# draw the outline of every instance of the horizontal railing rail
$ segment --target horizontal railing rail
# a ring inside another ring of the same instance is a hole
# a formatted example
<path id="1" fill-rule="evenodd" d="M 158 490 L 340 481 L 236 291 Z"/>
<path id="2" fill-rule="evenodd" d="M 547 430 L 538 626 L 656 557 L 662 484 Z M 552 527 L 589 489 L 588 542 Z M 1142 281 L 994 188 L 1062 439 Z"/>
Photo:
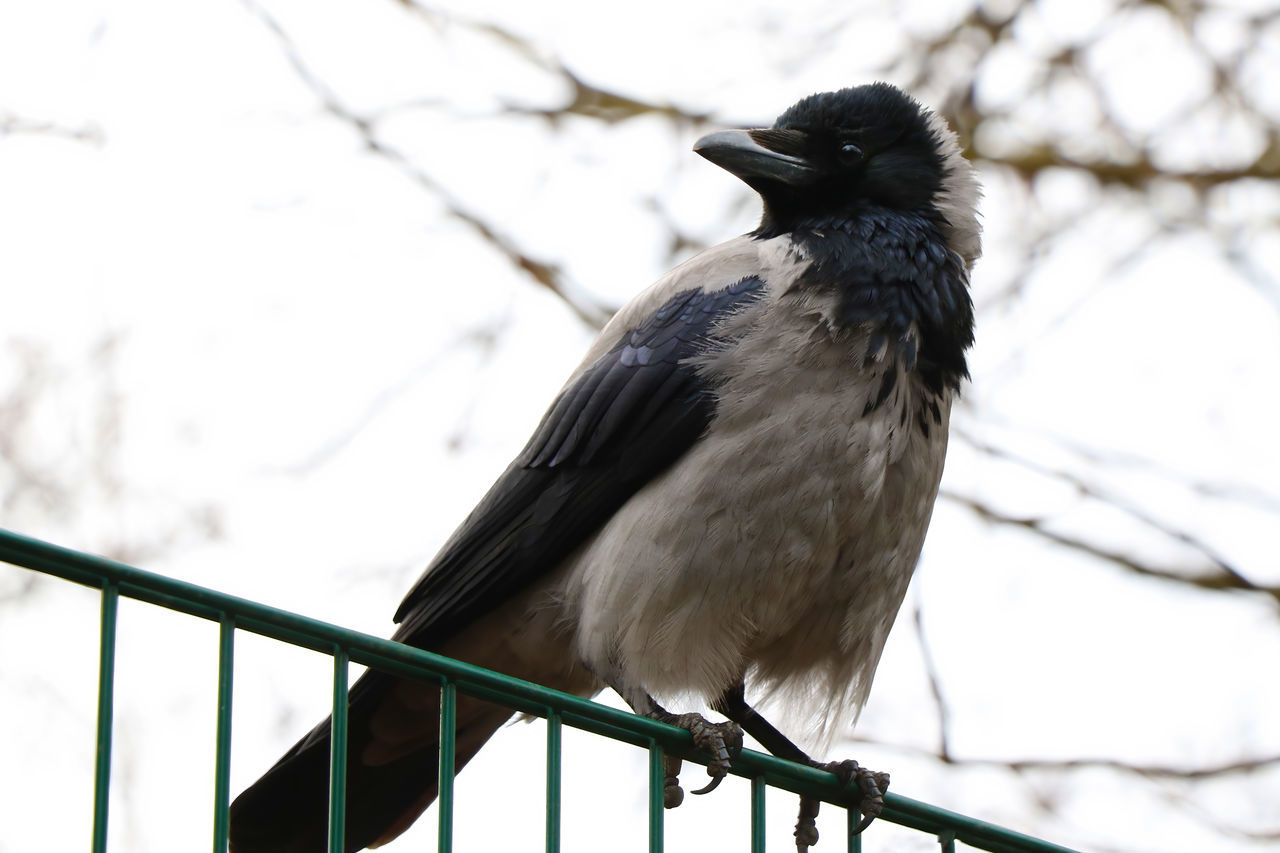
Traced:
<path id="1" fill-rule="evenodd" d="M 331 760 L 330 851 L 342 850 L 345 787 L 347 668 L 351 661 L 389 672 L 442 684 L 438 848 L 448 852 L 452 845 L 453 719 L 457 690 L 547 720 L 547 850 L 559 850 L 561 725 L 569 726 L 649 749 L 649 851 L 662 851 L 664 753 L 705 765 L 708 757 L 694 748 L 688 731 L 568 694 L 388 640 L 0 529 L 0 560 L 102 590 L 93 853 L 105 853 L 110 771 L 117 605 L 120 595 L 216 622 L 220 625 L 213 851 L 223 853 L 227 846 L 234 631 L 245 630 L 333 656 L 333 751 Z M 1071 849 L 890 792 L 880 819 L 935 835 L 943 853 L 951 853 L 956 841 L 993 853 L 1072 853 Z M 848 794 L 833 774 L 746 749 L 733 762 L 731 773 L 751 780 L 752 851 L 764 851 L 764 792 L 767 785 L 847 808 Z M 861 837 L 849 832 L 849 851 L 861 850 Z M 858 824 L 856 811 L 849 809 L 849 828 Z"/>

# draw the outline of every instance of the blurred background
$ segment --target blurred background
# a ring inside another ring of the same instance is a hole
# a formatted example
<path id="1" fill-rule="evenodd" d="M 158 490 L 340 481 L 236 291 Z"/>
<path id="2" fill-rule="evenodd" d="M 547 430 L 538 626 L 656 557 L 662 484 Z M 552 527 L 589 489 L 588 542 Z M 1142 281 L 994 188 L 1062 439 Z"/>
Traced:
<path id="1" fill-rule="evenodd" d="M 979 333 L 930 538 L 862 719 L 832 752 L 893 773 L 894 791 L 1090 851 L 1259 851 L 1280 849 L 1280 458 L 1274 438 L 1280 412 L 1280 9 L 1275 2 L 1115 2 L 1111 0 L 852 2 L 652 2 L 630 7 L 579 1 L 90 0 L 0 6 L 0 525 L 381 636 L 419 570 L 516 452 L 609 312 L 678 261 L 754 226 L 759 204 L 737 180 L 689 152 L 698 135 L 721 126 L 766 124 L 803 94 L 888 79 L 950 117 L 984 181 L 985 254 L 973 278 Z M 83 850 L 90 837 L 98 595 L 64 582 L 0 564 L 0 851 Z M 114 851 L 207 850 L 212 834 L 216 626 L 129 601 L 121 602 L 111 828 Z M 232 792 L 247 785 L 328 710 L 330 663 L 320 656 L 243 634 L 237 640 Z M 543 739 L 539 722 L 507 727 L 459 778 L 458 851 L 541 850 Z M 565 850 L 644 850 L 645 755 L 570 731 L 565 774 Z M 744 848 L 748 786 L 737 779 L 667 815 L 669 851 Z M 936 850 L 932 840 L 877 823 L 866 850 Z M 791 850 L 795 802 L 770 799 L 771 849 Z M 390 851 L 435 849 L 432 812 Z M 840 850 L 841 813 L 828 810 L 820 850 Z"/>

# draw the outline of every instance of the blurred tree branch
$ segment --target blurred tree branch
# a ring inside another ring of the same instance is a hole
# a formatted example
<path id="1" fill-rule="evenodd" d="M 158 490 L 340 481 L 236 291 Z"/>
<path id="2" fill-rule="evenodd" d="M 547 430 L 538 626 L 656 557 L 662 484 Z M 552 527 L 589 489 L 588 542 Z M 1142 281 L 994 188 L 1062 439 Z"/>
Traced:
<path id="1" fill-rule="evenodd" d="M 1184 584 L 1208 591 L 1239 591 L 1258 592 L 1280 601 L 1280 586 L 1257 584 L 1249 581 L 1225 565 L 1219 567 L 1217 572 L 1197 573 L 1194 568 L 1177 569 L 1145 562 L 1132 555 L 1108 548 L 1079 536 L 1054 530 L 1049 519 L 1016 515 L 998 510 L 984 502 L 943 490 L 942 496 L 970 510 L 988 522 L 1023 528 L 1048 541 L 1118 566 L 1136 574 Z"/>
<path id="2" fill-rule="evenodd" d="M 450 193 L 424 169 L 378 135 L 377 118 L 360 115 L 341 101 L 333 90 L 311 70 L 286 32 L 261 4 L 245 0 L 245 5 L 276 37 L 293 69 L 331 115 L 351 127 L 360 137 L 369 151 L 387 160 L 444 205 L 450 216 L 468 227 L 479 237 L 540 286 L 546 288 L 562 300 L 583 323 L 593 328 L 602 327 L 612 313 L 610 309 L 588 298 L 582 288 L 572 285 L 559 265 L 541 260 L 499 230 L 492 221 Z M 407 3 L 415 8 L 424 8 L 415 4 Z"/>
<path id="3" fill-rule="evenodd" d="M 709 114 L 688 111 L 671 104 L 653 103 L 589 83 L 548 52 L 541 49 L 527 38 L 498 23 L 434 9 L 417 0 L 394 0 L 438 30 L 453 24 L 487 34 L 508 47 L 514 53 L 542 70 L 560 78 L 568 87 L 570 94 L 568 99 L 555 107 L 539 109 L 507 103 L 504 110 L 512 114 L 536 115 L 556 126 L 568 116 L 579 116 L 608 123 L 615 123 L 643 115 L 658 115 L 681 124 L 697 126 L 709 120 Z"/>
<path id="4" fill-rule="evenodd" d="M 27 118 L 5 110 L 0 110 L 0 137 L 24 135 L 34 135 L 51 137 L 90 144 L 99 148 L 106 142 L 102 128 L 93 123 L 85 123 L 78 126 L 72 126 L 49 120 L 40 120 Z"/>
<path id="5" fill-rule="evenodd" d="M 120 336 L 108 331 L 92 345 L 86 376 L 60 365 L 45 347 L 20 338 L 8 341 L 9 358 L 17 367 L 14 383 L 0 394 L 0 508 L 7 524 L 25 528 L 28 518 L 41 520 L 33 529 L 53 523 L 82 529 L 93 527 L 82 519 L 93 502 L 88 496 L 112 506 L 124 506 L 136 499 L 128 477 L 119 467 L 125 409 L 116 386 L 115 375 Z M 219 537 L 222 527 L 221 512 L 209 503 L 181 507 L 166 499 L 166 507 L 176 511 L 137 539 L 123 531 L 113 531 L 92 546 L 95 552 L 126 563 L 141 564 L 179 543 Z M 41 576 L 32 574 L 17 592 L 0 596 L 1 605 L 32 590 Z M 47 428 L 51 417 L 63 421 L 69 429 L 55 432 Z"/>
<path id="6" fill-rule="evenodd" d="M 1040 772 L 1062 772 L 1098 769 L 1115 770 L 1155 780 L 1199 781 L 1249 775 L 1269 771 L 1280 767 L 1280 754 L 1246 758 L 1196 767 L 1185 767 L 1161 764 L 1148 764 L 1105 758 L 1053 759 L 1024 759 L 990 758 L 944 754 L 908 745 L 875 741 L 855 736 L 849 740 L 854 742 L 873 743 L 901 752 L 936 759 L 944 763 L 959 766 L 1007 768 L 1021 773 Z"/>
<path id="7" fill-rule="evenodd" d="M 1280 586 L 1255 583 L 1247 578 L 1244 573 L 1217 554 L 1213 548 L 1192 533 L 1172 526 L 1136 504 L 1089 482 L 1080 475 L 1060 467 L 1054 468 L 1000 446 L 981 440 L 962 430 L 955 431 L 973 448 L 989 456 L 1009 461 L 1037 474 L 1070 485 L 1080 497 L 1099 501 L 1119 510 L 1140 523 L 1189 548 L 1203 559 L 1205 566 L 1174 568 L 1159 566 L 1069 533 L 1053 529 L 1050 519 L 1008 513 L 978 499 L 944 490 L 942 496 L 968 509 L 986 521 L 1024 528 L 1052 542 L 1119 566 L 1137 574 L 1185 584 L 1208 591 L 1244 591 L 1262 593 L 1280 602 Z"/>

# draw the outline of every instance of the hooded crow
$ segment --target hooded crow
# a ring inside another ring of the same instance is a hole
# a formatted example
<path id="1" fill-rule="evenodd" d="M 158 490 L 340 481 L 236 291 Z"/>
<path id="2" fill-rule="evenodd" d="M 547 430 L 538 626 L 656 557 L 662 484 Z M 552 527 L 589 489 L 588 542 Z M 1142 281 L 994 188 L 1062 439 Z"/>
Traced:
<path id="1" fill-rule="evenodd" d="M 614 315 L 556 398 L 526 446 L 445 545 L 398 608 L 396 640 L 586 697 L 612 686 L 638 713 L 683 726 L 710 755 L 711 789 L 725 774 L 745 730 L 774 754 L 828 768 L 857 785 L 866 822 L 879 813 L 888 777 L 845 762 L 819 765 L 746 703 L 780 698 L 827 734 L 851 722 L 865 701 L 882 650 L 919 556 L 943 469 L 950 410 L 963 380 L 974 327 L 967 277 L 980 251 L 976 179 L 946 122 L 891 85 L 881 83 L 808 96 L 784 112 L 771 128 L 715 132 L 697 141 L 694 151 L 746 182 L 764 201 L 758 229 L 703 252 L 670 272 Z M 346 851 L 382 845 L 403 832 L 437 796 L 438 686 L 369 670 L 350 688 Z M 311 853 L 326 850 L 330 726 L 327 719 L 304 737 L 231 805 L 232 853 Z M 511 715 L 506 709 L 458 697 L 456 767 L 461 768 Z M 662 702 L 699 700 L 729 718 L 720 723 L 663 709 Z M 815 841 L 816 802 L 802 801 L 797 843 L 802 851 Z M 667 805 L 678 804 L 677 763 L 668 765 Z"/>

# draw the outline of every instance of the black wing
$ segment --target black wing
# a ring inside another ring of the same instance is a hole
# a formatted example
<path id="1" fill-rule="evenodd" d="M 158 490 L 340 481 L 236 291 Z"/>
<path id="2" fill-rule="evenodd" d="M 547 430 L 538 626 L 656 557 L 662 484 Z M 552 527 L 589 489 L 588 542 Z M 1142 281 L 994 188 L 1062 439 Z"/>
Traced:
<path id="1" fill-rule="evenodd" d="M 403 624 L 396 638 L 422 646 L 434 645 L 552 569 L 599 528 L 633 494 L 682 455 L 704 432 L 714 412 L 713 387 L 688 359 L 724 345 L 716 336 L 720 320 L 764 295 L 764 281 L 751 276 L 721 291 L 685 290 L 673 296 L 592 365 L 556 399 L 526 447 L 459 528 L 402 603 L 394 618 Z"/>

